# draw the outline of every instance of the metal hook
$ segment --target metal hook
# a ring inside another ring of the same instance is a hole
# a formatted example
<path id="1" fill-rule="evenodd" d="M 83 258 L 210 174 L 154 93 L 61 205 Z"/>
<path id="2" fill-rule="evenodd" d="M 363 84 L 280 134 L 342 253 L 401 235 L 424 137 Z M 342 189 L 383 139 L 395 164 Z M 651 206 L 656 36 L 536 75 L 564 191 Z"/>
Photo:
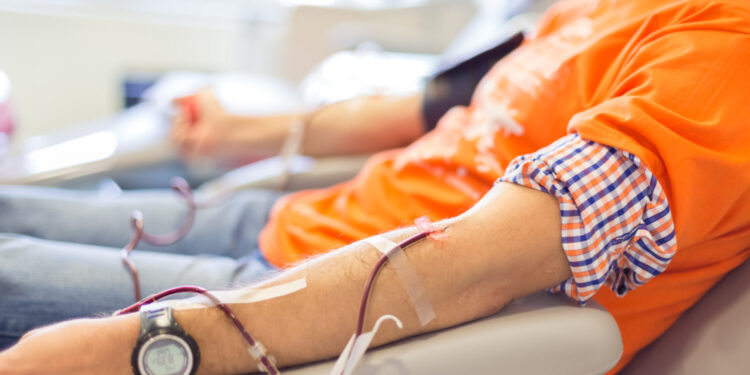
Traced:
<path id="1" fill-rule="evenodd" d="M 188 183 L 182 177 L 173 177 L 171 184 L 172 189 L 183 198 L 188 210 L 185 219 L 180 227 L 171 233 L 163 235 L 154 235 L 146 233 L 144 229 L 144 221 L 142 212 L 138 211 L 134 211 L 131 215 L 131 225 L 134 231 L 131 241 L 121 250 L 120 255 L 123 263 L 129 271 L 133 279 L 135 302 L 140 301 L 141 297 L 140 288 L 140 284 L 137 269 L 134 264 L 129 258 L 130 253 L 134 251 L 141 239 L 150 244 L 158 246 L 163 246 L 172 244 L 177 242 L 186 236 L 194 224 L 197 209 L 208 206 L 218 204 L 226 200 L 232 195 L 231 191 L 220 195 L 201 203 L 196 202 L 194 194 Z"/>
<path id="2" fill-rule="evenodd" d="M 135 301 L 139 301 L 141 297 L 139 278 L 137 269 L 134 264 L 129 258 L 130 253 L 134 250 L 142 237 L 143 233 L 143 214 L 139 211 L 134 211 L 131 216 L 131 226 L 133 227 L 134 233 L 133 237 L 129 243 L 121 250 L 120 255 L 122 262 L 128 269 L 131 275 L 133 282 Z"/>
<path id="3" fill-rule="evenodd" d="M 144 232 L 141 234 L 144 241 L 152 245 L 163 246 L 172 244 L 177 242 L 186 236 L 194 223 L 197 207 L 192 190 L 187 182 L 182 178 L 176 177 L 173 178 L 171 183 L 172 189 L 182 197 L 187 207 L 187 211 L 185 219 L 180 227 L 176 230 L 174 232 L 163 235 L 154 235 Z"/>

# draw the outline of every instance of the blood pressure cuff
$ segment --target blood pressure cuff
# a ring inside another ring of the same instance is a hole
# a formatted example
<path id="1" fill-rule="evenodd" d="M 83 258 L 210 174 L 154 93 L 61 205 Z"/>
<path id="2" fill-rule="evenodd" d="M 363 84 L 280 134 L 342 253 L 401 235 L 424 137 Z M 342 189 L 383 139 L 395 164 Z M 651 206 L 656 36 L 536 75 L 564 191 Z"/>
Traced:
<path id="1" fill-rule="evenodd" d="M 457 105 L 468 105 L 470 101 L 475 88 L 481 79 L 491 68 L 495 63 L 519 46 L 524 39 L 523 34 L 519 32 L 497 44 L 493 44 L 491 48 L 481 50 L 481 52 L 460 58 L 448 60 L 442 64 L 438 70 L 426 83 L 422 107 L 422 112 L 426 133 L 435 128 L 440 118 L 451 108 Z"/>

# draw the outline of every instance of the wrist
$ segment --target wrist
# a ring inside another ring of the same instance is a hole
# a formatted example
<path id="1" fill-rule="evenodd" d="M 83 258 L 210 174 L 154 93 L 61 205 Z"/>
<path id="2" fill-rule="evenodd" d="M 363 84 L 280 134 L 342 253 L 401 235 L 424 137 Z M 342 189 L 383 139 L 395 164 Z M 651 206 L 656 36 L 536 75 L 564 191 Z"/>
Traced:
<path id="1" fill-rule="evenodd" d="M 226 125 L 220 142 L 223 146 L 235 151 L 241 155 L 249 154 L 255 156 L 267 157 L 279 154 L 281 150 L 283 143 L 290 131 L 291 126 L 294 122 L 306 119 L 304 114 L 291 114 L 257 117 L 229 116 L 226 120 Z"/>
<path id="2" fill-rule="evenodd" d="M 134 373 L 142 375 L 163 374 L 195 374 L 200 364 L 200 351 L 194 339 L 180 325 L 175 319 L 173 307 L 162 305 L 148 305 L 142 307 L 139 314 L 140 318 L 140 329 L 138 339 L 134 349 L 132 350 L 131 363 Z"/>

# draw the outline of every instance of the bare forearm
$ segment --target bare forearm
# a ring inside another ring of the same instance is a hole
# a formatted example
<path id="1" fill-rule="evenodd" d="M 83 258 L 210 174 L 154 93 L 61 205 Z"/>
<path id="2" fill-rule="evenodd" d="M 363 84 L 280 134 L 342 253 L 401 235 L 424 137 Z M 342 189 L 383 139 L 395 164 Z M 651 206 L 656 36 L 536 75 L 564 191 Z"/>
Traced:
<path id="1" fill-rule="evenodd" d="M 375 320 L 383 314 L 393 314 L 405 323 L 402 331 L 391 325 L 384 325 L 375 338 L 374 344 L 378 345 L 423 332 L 444 328 L 494 313 L 512 299 L 559 283 L 571 275 L 560 246 L 560 223 L 554 198 L 516 186 L 504 186 L 496 189 L 491 203 L 481 204 L 466 214 L 438 225 L 449 225 L 450 238 L 441 242 L 425 240 L 407 249 L 406 254 L 427 292 L 437 317 L 425 327 L 421 326 L 410 300 L 393 271 L 387 266 L 379 276 L 368 309 L 365 330 L 369 330 Z M 270 282 L 274 283 L 307 277 L 308 288 L 298 293 L 260 303 L 234 306 L 251 331 L 284 366 L 332 357 L 339 353 L 355 329 L 357 314 L 365 280 L 380 253 L 366 243 L 355 243 L 283 274 Z M 255 368 L 237 332 L 216 309 L 183 311 L 178 317 L 189 332 L 193 333 L 206 354 L 202 373 L 238 373 Z M 384 234 L 396 242 L 417 232 L 409 228 Z"/>
<path id="2" fill-rule="evenodd" d="M 352 154 L 370 153 L 407 145 L 423 134 L 423 123 L 421 113 L 421 94 L 409 97 L 365 97 L 339 103 L 319 111 L 311 117 L 307 136 L 303 146 L 304 152 L 309 155 Z"/>
<path id="3" fill-rule="evenodd" d="M 340 352 L 355 329 L 360 300 L 367 275 L 380 255 L 378 251 L 363 243 L 358 243 L 317 259 L 279 277 L 274 282 L 288 281 L 306 276 L 307 288 L 297 293 L 260 303 L 232 306 L 244 318 L 253 334 L 261 341 L 278 360 L 281 366 L 296 364 L 332 357 Z M 396 315 L 404 322 L 405 328 L 401 332 L 386 324 L 376 337 L 376 343 L 388 342 L 427 330 L 432 330 L 458 323 L 474 317 L 468 311 L 452 312 L 445 306 L 450 297 L 448 291 L 431 297 L 432 303 L 438 314 L 438 318 L 426 327 L 422 328 L 412 308 L 408 297 L 390 268 L 386 267 L 378 277 L 370 302 L 365 326 L 367 331 L 378 317 L 384 314 Z M 212 310 L 182 311 L 178 317 L 187 330 L 193 329 L 199 344 L 204 343 L 223 354 L 224 359 L 234 358 L 238 361 L 211 364 L 206 362 L 205 373 L 239 373 L 254 368 L 241 339 L 220 312 Z M 416 232 L 413 228 L 386 234 L 390 239 L 397 240 Z M 221 322 L 222 330 L 206 329 L 205 321 Z M 426 289 L 430 290 L 435 280 L 423 280 Z M 424 243 L 409 249 L 414 251 L 420 247 L 430 248 L 430 244 Z M 207 353 L 207 358 L 220 358 Z"/>
<path id="4" fill-rule="evenodd" d="M 417 95 L 409 97 L 364 97 L 330 105 L 308 113 L 297 113 L 256 118 L 249 118 L 234 116 L 232 120 L 236 125 L 232 127 L 232 133 L 227 138 L 232 139 L 238 148 L 252 144 L 255 152 L 262 154 L 273 154 L 278 153 L 291 125 L 299 121 L 307 123 L 301 151 L 306 155 L 313 156 L 344 155 L 370 153 L 406 145 L 419 137 L 423 132 L 421 113 L 421 96 Z"/>

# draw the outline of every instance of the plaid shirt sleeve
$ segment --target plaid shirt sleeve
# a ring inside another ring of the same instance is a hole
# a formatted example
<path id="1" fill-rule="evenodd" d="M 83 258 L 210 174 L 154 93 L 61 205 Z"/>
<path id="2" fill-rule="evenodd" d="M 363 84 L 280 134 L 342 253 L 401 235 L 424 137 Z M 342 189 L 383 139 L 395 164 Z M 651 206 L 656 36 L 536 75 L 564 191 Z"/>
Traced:
<path id="1" fill-rule="evenodd" d="M 572 271 L 572 277 L 549 291 L 556 292 L 561 291 L 583 304 L 595 294 L 605 283 L 619 296 L 643 284 L 666 269 L 677 249 L 674 226 L 665 193 L 656 179 L 639 158 L 627 152 L 582 139 L 576 134 L 571 134 L 532 154 L 520 156 L 512 161 L 499 181 L 515 183 L 554 195 L 559 201 L 562 223 L 562 245 Z"/>

